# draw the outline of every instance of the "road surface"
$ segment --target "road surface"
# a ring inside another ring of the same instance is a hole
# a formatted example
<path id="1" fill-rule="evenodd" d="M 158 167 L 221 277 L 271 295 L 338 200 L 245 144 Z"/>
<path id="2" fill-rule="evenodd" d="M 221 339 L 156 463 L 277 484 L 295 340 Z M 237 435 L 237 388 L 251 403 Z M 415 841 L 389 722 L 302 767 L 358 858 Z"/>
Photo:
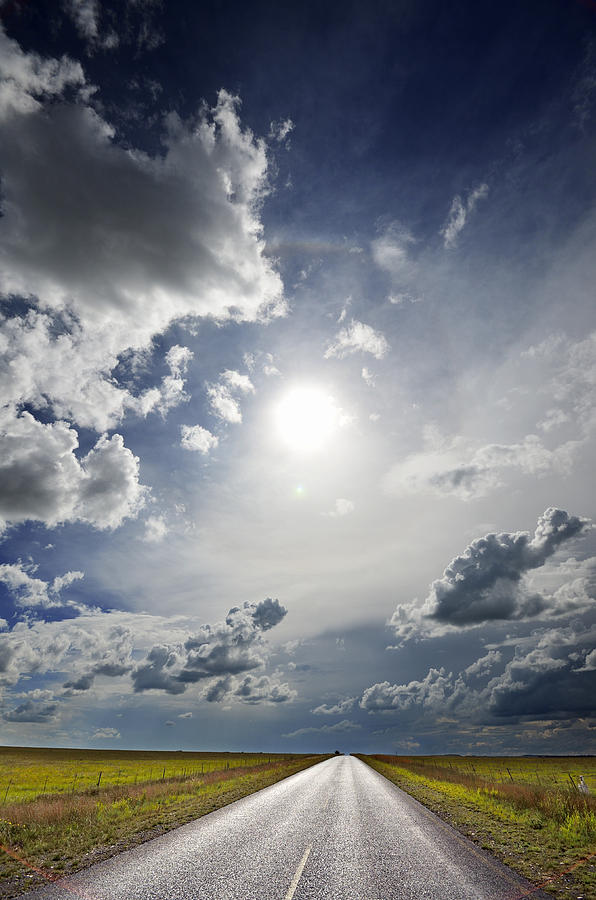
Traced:
<path id="1" fill-rule="evenodd" d="M 545 896 L 481 850 L 355 757 L 334 757 L 215 812 L 77 874 L 24 895 L 32 900 L 68 900 L 73 897 L 85 900 L 415 900 L 544 900 Z"/>

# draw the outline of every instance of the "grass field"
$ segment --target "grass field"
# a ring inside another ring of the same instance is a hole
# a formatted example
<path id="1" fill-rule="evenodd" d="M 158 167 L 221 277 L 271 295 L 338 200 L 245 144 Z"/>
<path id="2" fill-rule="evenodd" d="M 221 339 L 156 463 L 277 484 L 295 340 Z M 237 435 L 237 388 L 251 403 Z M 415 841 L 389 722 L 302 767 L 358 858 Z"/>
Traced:
<path id="1" fill-rule="evenodd" d="M 488 780 L 492 783 L 540 785 L 550 788 L 557 787 L 564 789 L 577 787 L 581 775 L 592 794 L 596 796 L 596 757 L 541 757 L 537 756 L 521 757 L 477 757 L 457 756 L 439 756 L 391 757 L 409 768 L 423 773 L 437 768 L 441 775 L 443 770 L 475 776 Z"/>
<path id="2" fill-rule="evenodd" d="M 221 807 L 306 768 L 328 757 L 280 754 L 185 753 L 0 748 L 0 772 L 5 780 L 0 795 L 0 898 L 14 897 L 33 886 L 77 870 Z"/>
<path id="3" fill-rule="evenodd" d="M 564 900 L 596 898 L 596 759 L 592 757 L 463 757 L 454 756 L 411 757 L 377 755 L 359 757 L 476 842 L 545 890 Z M 591 794 L 581 794 L 577 787 L 582 774 Z"/>
<path id="4" fill-rule="evenodd" d="M 161 780 L 182 779 L 240 767 L 247 768 L 293 757 L 288 754 L 254 754 L 214 752 L 167 752 L 100 750 L 80 750 L 41 748 L 0 747 L 0 807 L 7 802 L 26 800 L 49 794 L 79 792 L 97 787 L 130 785 Z"/>

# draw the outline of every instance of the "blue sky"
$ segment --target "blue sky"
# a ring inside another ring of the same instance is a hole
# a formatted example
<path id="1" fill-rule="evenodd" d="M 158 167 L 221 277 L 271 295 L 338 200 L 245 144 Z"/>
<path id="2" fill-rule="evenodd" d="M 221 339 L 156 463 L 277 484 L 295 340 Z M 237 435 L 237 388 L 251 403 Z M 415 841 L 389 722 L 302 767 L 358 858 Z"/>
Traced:
<path id="1" fill-rule="evenodd" d="M 590 2 L 507 3 L 207 4 L 66 0 L 59 4 L 0 3 L 1 202 L 0 667 L 2 738 L 5 744 L 211 749 L 366 750 L 384 752 L 565 753 L 592 750 L 596 670 L 594 492 L 596 341 L 593 293 L 595 237 L 596 10 Z"/>

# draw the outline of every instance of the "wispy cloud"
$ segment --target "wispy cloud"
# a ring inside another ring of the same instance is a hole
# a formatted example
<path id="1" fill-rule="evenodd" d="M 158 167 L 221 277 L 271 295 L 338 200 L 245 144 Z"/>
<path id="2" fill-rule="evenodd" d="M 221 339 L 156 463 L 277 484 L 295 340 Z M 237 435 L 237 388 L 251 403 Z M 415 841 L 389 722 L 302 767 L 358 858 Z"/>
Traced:
<path id="1" fill-rule="evenodd" d="M 305 727 L 281 735 L 285 738 L 293 738 L 309 734 L 314 734 L 318 733 L 325 734 L 342 734 L 361 729 L 362 726 L 349 720 L 345 719 L 332 725 L 313 726 Z"/>
<path id="2" fill-rule="evenodd" d="M 440 234 L 443 236 L 445 248 L 452 248 L 456 246 L 458 237 L 465 226 L 469 218 L 473 213 L 479 201 L 488 197 L 489 188 L 486 183 L 482 183 L 468 193 L 467 197 L 464 201 L 460 195 L 456 195 L 453 199 L 447 222 L 442 228 Z"/>

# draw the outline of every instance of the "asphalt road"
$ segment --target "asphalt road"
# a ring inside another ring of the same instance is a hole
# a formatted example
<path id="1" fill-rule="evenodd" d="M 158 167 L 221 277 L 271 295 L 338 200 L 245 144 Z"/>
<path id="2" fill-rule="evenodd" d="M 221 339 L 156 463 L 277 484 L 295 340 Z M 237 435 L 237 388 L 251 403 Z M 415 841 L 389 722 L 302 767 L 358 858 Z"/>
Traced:
<path id="1" fill-rule="evenodd" d="M 478 848 L 362 762 L 352 757 L 335 757 L 136 848 L 55 883 L 24 895 L 28 898 L 63 900 L 73 896 L 87 900 L 399 900 L 523 900 L 543 900 L 547 897 Z"/>

